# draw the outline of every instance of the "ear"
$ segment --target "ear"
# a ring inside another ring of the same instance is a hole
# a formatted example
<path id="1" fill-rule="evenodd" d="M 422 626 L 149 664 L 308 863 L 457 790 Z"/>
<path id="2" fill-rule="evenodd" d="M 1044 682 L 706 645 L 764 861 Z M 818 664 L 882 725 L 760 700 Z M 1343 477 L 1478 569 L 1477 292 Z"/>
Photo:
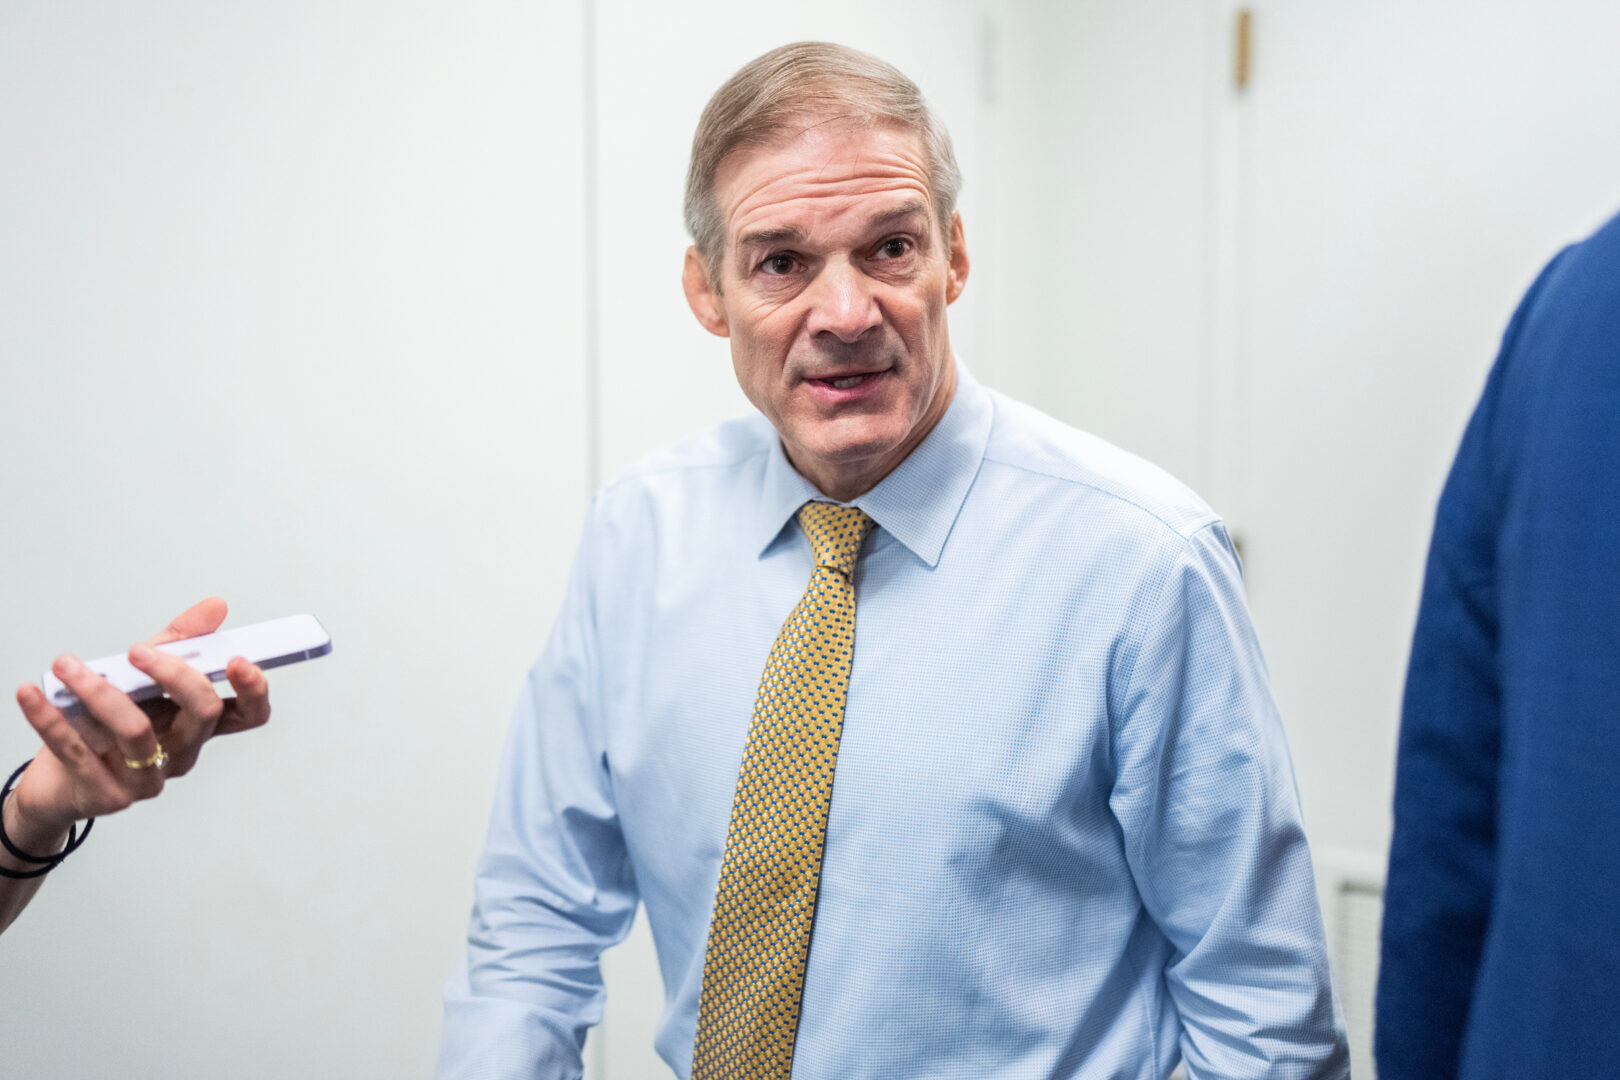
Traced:
<path id="1" fill-rule="evenodd" d="M 711 333 L 721 337 L 729 337 L 729 324 L 719 297 L 712 288 L 704 259 L 693 245 L 686 250 L 682 279 L 682 284 L 688 304 L 700 324 Z"/>
<path id="2" fill-rule="evenodd" d="M 953 303 L 960 295 L 964 288 L 970 269 L 970 261 L 966 250 L 962 220 L 960 211 L 953 211 L 950 240 L 950 259 L 947 271 L 947 289 L 946 294 L 947 304 Z"/>

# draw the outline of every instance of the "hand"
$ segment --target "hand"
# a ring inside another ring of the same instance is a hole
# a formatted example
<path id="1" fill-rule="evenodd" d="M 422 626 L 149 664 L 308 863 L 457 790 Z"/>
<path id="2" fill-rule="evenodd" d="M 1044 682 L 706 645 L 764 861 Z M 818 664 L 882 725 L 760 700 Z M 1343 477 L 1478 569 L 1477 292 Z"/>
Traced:
<path id="1" fill-rule="evenodd" d="M 166 778 L 183 775 L 194 766 L 203 743 L 214 735 L 246 730 L 266 723 L 270 713 L 267 679 L 256 665 L 236 656 L 225 671 L 237 697 L 222 700 L 205 675 L 152 646 L 213 632 L 224 621 L 226 602 L 212 597 L 189 608 L 160 633 L 129 650 L 130 663 L 154 679 L 168 695 L 139 705 L 70 655 L 58 656 L 51 669 L 85 705 L 87 714 L 75 728 L 35 685 L 25 685 L 16 690 L 18 704 L 45 744 L 16 784 L 14 810 L 34 834 L 63 834 L 75 820 L 112 813 L 161 792 Z M 160 742 L 169 759 L 163 767 L 131 768 L 125 761 L 147 761 L 157 753 Z"/>

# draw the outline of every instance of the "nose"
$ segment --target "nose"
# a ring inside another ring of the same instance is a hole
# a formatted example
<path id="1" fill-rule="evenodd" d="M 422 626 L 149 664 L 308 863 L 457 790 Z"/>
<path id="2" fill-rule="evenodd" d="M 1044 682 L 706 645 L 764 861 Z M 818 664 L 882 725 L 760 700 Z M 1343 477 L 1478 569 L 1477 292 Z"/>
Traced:
<path id="1" fill-rule="evenodd" d="M 806 329 L 813 334 L 830 333 L 846 344 L 854 344 L 868 331 L 881 324 L 882 315 L 873 290 L 873 282 L 847 260 L 830 260 L 816 275 L 809 287 L 810 309 Z"/>

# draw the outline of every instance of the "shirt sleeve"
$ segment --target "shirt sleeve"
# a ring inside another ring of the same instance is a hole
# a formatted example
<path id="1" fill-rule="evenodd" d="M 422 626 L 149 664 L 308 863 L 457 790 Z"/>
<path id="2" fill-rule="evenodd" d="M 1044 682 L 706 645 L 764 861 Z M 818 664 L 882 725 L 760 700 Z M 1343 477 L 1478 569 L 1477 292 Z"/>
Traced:
<path id="1" fill-rule="evenodd" d="M 1164 980 L 1182 1022 L 1182 1053 L 1190 1079 L 1341 1080 L 1349 1075 L 1348 1047 L 1330 984 L 1322 923 L 1288 750 L 1242 590 L 1237 561 L 1224 528 L 1214 522 L 1192 535 L 1171 568 L 1149 613 L 1115 713 L 1115 784 L 1109 802 L 1123 832 L 1128 860 L 1143 903 L 1172 946 Z"/>
<path id="2" fill-rule="evenodd" d="M 443 1080 L 576 1080 L 583 1075 L 582 1050 L 587 1029 L 601 1019 L 604 997 L 599 962 L 601 951 L 628 935 L 639 897 L 619 825 L 599 727 L 596 640 L 591 602 L 590 530 L 572 570 L 563 610 L 518 702 L 504 754 L 485 849 L 478 864 L 465 963 L 446 988 L 443 1036 L 437 1075 Z"/>

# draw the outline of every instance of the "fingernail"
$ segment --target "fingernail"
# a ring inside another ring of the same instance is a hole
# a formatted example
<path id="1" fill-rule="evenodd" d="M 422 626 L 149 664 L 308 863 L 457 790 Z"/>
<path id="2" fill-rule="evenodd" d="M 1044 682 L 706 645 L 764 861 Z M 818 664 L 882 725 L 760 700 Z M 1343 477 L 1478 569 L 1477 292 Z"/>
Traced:
<path id="1" fill-rule="evenodd" d="M 131 647 L 129 655 L 131 660 L 136 663 L 149 663 L 153 658 L 153 653 L 149 646 L 142 644 Z"/>
<path id="2" fill-rule="evenodd" d="M 69 654 L 64 654 L 58 658 L 57 663 L 60 675 L 73 676 L 79 674 L 84 667 L 77 658 Z"/>

